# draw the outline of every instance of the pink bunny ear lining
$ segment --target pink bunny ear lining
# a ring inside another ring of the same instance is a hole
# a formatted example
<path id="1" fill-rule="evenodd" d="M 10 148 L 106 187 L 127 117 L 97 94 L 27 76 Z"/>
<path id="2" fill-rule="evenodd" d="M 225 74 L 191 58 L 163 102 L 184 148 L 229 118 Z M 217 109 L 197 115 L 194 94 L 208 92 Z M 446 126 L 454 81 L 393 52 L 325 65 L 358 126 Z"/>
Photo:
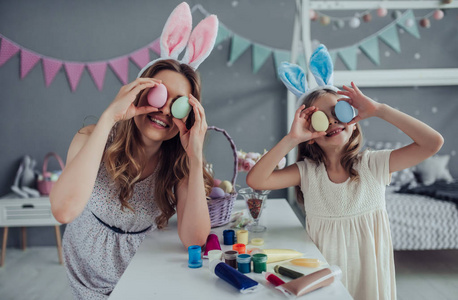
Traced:
<path id="1" fill-rule="evenodd" d="M 182 2 L 173 10 L 164 26 L 161 36 L 161 57 L 166 57 L 177 58 L 179 54 L 183 51 L 188 41 L 192 28 L 192 17 L 191 12 L 189 6 L 186 2 Z"/>
<path id="2" fill-rule="evenodd" d="M 196 69 L 208 56 L 213 49 L 217 34 L 218 28 L 218 19 L 215 15 L 211 15 L 200 22 L 195 28 L 192 32 L 190 37 L 185 55 L 183 58 L 183 62 L 188 64 Z"/>

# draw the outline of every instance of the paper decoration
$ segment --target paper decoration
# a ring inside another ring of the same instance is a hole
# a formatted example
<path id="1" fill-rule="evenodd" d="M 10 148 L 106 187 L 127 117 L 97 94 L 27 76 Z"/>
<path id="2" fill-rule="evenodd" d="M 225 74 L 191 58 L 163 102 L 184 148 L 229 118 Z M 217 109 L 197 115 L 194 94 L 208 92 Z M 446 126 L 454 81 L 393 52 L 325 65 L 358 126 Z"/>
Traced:
<path id="1" fill-rule="evenodd" d="M 234 34 L 232 40 L 231 46 L 230 57 L 228 64 L 231 65 L 236 61 L 247 48 L 251 46 L 251 42 L 248 40 L 244 38 Z"/>
<path id="2" fill-rule="evenodd" d="M 379 47 L 378 42 L 378 38 L 376 37 L 372 37 L 362 41 L 359 45 L 359 47 L 366 56 L 376 65 L 380 65 Z"/>
<path id="3" fill-rule="evenodd" d="M 63 61 L 42 55 L 18 45 L 0 34 L 0 67 L 20 51 L 20 77 L 25 78 L 41 59 L 45 84 L 48 88 L 63 65 L 72 91 L 75 91 L 85 68 L 87 69 L 98 90 L 102 90 L 108 64 L 122 84 L 128 84 L 129 64 L 129 59 L 140 69 L 150 61 L 150 50 L 160 56 L 160 38 L 157 38 L 146 46 L 131 53 L 112 59 L 93 62 L 75 62 Z M 357 66 L 357 55 L 358 47 L 376 66 L 380 65 L 379 45 L 378 40 L 382 41 L 395 51 L 401 53 L 401 48 L 398 33 L 398 27 L 419 39 L 420 35 L 415 20 L 413 10 L 407 10 L 397 19 L 378 32 L 353 45 L 347 46 L 342 48 L 329 50 L 333 63 L 339 58 L 349 70 L 355 70 Z M 277 49 L 251 41 L 233 32 L 220 22 L 215 45 L 219 45 L 224 40 L 231 39 L 231 45 L 228 65 L 233 65 L 245 51 L 252 46 L 252 72 L 257 73 L 266 62 L 271 54 L 273 54 L 276 74 L 276 70 L 282 61 L 290 61 L 291 55 L 290 50 Z M 297 58 L 297 63 L 306 69 L 304 56 L 301 52 Z M 210 15 L 199 4 L 193 7 L 193 13 L 197 8 L 205 15 Z"/>
<path id="4" fill-rule="evenodd" d="M 255 73 L 256 74 L 265 62 L 267 58 L 271 55 L 272 52 L 270 48 L 258 44 L 254 44 L 253 47 L 252 59 L 253 63 L 253 73 Z"/>

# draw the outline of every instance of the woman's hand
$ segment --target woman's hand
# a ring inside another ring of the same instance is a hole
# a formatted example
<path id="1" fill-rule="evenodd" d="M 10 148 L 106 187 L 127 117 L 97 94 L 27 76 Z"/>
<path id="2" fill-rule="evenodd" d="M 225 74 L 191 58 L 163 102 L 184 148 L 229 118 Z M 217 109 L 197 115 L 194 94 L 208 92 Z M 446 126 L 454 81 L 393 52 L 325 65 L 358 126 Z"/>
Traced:
<path id="1" fill-rule="evenodd" d="M 344 91 L 337 91 L 338 94 L 346 96 L 350 98 L 341 98 L 337 101 L 346 101 L 358 110 L 358 115 L 353 118 L 348 124 L 349 125 L 356 123 L 364 119 L 375 116 L 378 109 L 379 109 L 380 105 L 379 103 L 364 95 L 359 89 L 354 82 L 350 82 L 352 87 L 348 87 L 344 85 L 343 86 Z"/>
<path id="2" fill-rule="evenodd" d="M 197 157 L 198 159 L 202 159 L 203 153 L 203 145 L 207 129 L 207 125 L 205 113 L 204 109 L 200 102 L 192 95 L 190 93 L 189 98 L 189 103 L 192 107 L 195 117 L 195 121 L 192 127 L 188 130 L 185 123 L 179 119 L 173 118 L 173 122 L 176 124 L 180 131 L 180 137 L 182 145 L 185 150 L 189 158 Z"/>
<path id="3" fill-rule="evenodd" d="M 311 129 L 311 115 L 319 109 L 313 106 L 306 108 L 305 110 L 305 105 L 301 105 L 296 111 L 292 126 L 290 131 L 288 135 L 298 144 L 307 141 L 323 136 L 327 133 L 325 132 L 318 132 Z"/>
<path id="4" fill-rule="evenodd" d="M 157 108 L 147 105 L 148 106 L 137 107 L 133 104 L 138 94 L 145 89 L 152 88 L 157 85 L 161 83 L 161 81 L 153 78 L 137 78 L 136 80 L 122 87 L 113 101 L 105 111 L 104 114 L 108 114 L 108 115 L 115 123 L 122 120 L 127 120 L 135 116 L 143 114 L 147 114 L 158 110 Z"/>

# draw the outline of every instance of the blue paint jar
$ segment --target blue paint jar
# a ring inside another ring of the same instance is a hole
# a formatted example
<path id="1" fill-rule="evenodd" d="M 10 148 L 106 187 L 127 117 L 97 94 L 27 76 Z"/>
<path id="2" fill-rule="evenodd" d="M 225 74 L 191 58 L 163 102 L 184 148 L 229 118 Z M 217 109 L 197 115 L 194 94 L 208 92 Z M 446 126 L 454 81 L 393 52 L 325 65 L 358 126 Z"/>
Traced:
<path id="1" fill-rule="evenodd" d="M 242 273 L 250 273 L 251 271 L 251 255 L 247 254 L 239 254 L 237 257 L 237 263 L 238 271 Z"/>
<path id="2" fill-rule="evenodd" d="M 227 229 L 229 230 L 224 230 L 223 233 L 224 245 L 233 245 L 235 242 L 235 231 L 231 229 Z"/>
<path id="3" fill-rule="evenodd" d="M 188 259 L 188 267 L 191 268 L 198 268 L 202 267 L 201 248 L 201 247 L 197 245 L 193 245 L 188 247 L 188 254 L 189 258 Z"/>

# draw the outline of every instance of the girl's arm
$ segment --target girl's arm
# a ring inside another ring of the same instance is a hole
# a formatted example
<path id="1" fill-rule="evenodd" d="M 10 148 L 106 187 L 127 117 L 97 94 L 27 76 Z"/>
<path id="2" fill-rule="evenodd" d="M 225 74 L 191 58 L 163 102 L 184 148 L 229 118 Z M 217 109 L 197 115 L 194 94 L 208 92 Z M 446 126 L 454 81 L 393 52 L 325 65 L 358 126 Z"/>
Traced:
<path id="1" fill-rule="evenodd" d="M 96 125 L 89 126 L 82 129 L 77 133 L 72 141 L 68 151 L 66 165 L 58 180 L 53 187 L 50 196 L 51 208 L 54 216 L 60 223 L 68 223 L 72 221 L 82 212 L 88 201 L 92 192 L 109 133 L 116 122 L 120 120 L 126 120 L 131 118 L 136 115 L 149 113 L 158 109 L 151 107 L 135 107 L 133 103 L 137 94 L 143 89 L 153 87 L 159 81 L 148 78 L 139 78 L 133 82 L 122 87 L 117 96 L 107 109 L 103 113 Z"/>
<path id="2" fill-rule="evenodd" d="M 292 186 L 300 185 L 300 175 L 299 170 L 295 164 L 289 166 L 281 170 L 275 170 L 276 166 L 281 159 L 300 143 L 308 141 L 326 134 L 325 132 L 315 132 L 310 130 L 310 116 L 318 109 L 313 106 L 306 109 L 303 104 L 296 112 L 290 132 L 275 146 L 268 152 L 255 164 L 246 177 L 247 184 L 254 189 L 263 190 L 267 190 L 280 189 Z"/>
<path id="3" fill-rule="evenodd" d="M 424 123 L 416 119 L 385 104 L 378 103 L 363 94 L 356 85 L 352 82 L 352 88 L 343 86 L 345 90 L 337 93 L 350 97 L 350 100 L 346 99 L 341 100 L 346 100 L 358 110 L 358 115 L 348 124 L 352 124 L 369 117 L 376 116 L 386 121 L 400 129 L 412 139 L 413 143 L 393 151 L 390 156 L 390 173 L 414 166 L 422 161 L 438 152 L 441 148 L 444 142 L 443 137 L 436 131 Z"/>
<path id="4" fill-rule="evenodd" d="M 189 102 L 193 109 L 195 120 L 194 124 L 190 130 L 187 129 L 183 121 L 174 118 L 173 120 L 180 130 L 180 138 L 183 146 L 188 156 L 190 165 L 189 177 L 179 183 L 176 194 L 177 198 L 177 210 L 178 234 L 183 244 L 186 248 L 192 245 L 204 245 L 210 231 L 211 225 L 206 196 L 203 172 L 203 145 L 207 127 L 204 109 L 197 99 L 190 95 Z"/>

